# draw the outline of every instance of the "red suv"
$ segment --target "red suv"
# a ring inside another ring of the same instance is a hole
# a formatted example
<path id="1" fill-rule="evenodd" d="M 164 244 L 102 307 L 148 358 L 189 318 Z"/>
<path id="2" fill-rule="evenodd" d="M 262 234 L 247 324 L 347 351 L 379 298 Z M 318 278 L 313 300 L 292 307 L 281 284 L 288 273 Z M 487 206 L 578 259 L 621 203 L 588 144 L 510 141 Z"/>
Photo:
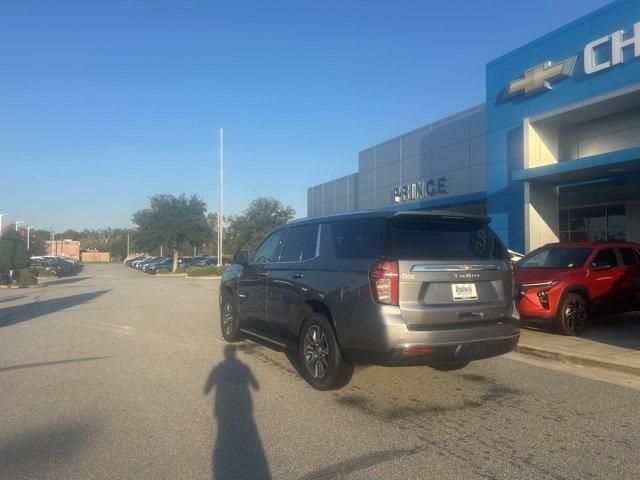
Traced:
<path id="1" fill-rule="evenodd" d="M 540 321 L 553 324 L 565 335 L 581 335 L 590 314 L 598 312 L 618 312 L 638 309 L 640 296 L 640 244 L 624 242 L 583 242 L 581 243 L 560 243 L 548 244 L 533 251 L 515 264 L 514 276 L 517 308 L 523 320 Z"/>

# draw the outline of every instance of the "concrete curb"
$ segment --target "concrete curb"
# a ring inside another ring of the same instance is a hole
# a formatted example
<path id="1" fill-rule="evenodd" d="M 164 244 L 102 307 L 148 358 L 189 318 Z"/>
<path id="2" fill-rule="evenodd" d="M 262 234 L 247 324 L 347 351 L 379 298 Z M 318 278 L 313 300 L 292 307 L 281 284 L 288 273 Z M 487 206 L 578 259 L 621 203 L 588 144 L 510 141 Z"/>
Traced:
<path id="1" fill-rule="evenodd" d="M 195 279 L 208 280 L 214 280 L 223 278 L 220 276 L 201 276 L 199 277 L 187 277 L 191 280 Z"/>
<path id="2" fill-rule="evenodd" d="M 518 345 L 515 350 L 516 352 L 547 359 L 559 361 L 570 364 L 595 368 L 633 375 L 640 376 L 640 368 L 632 366 L 609 362 L 595 358 L 574 354 L 569 354 L 561 352 L 548 350 L 524 345 Z"/>
<path id="3" fill-rule="evenodd" d="M 9 289 L 34 288 L 43 287 L 45 287 L 47 283 L 43 283 L 34 285 L 29 286 L 11 285 L 4 285 L 0 286 L 0 288 Z"/>
<path id="4" fill-rule="evenodd" d="M 158 278 L 170 278 L 181 277 L 185 277 L 188 275 L 185 273 L 179 273 L 175 274 L 160 274 L 150 275 L 151 277 Z"/>

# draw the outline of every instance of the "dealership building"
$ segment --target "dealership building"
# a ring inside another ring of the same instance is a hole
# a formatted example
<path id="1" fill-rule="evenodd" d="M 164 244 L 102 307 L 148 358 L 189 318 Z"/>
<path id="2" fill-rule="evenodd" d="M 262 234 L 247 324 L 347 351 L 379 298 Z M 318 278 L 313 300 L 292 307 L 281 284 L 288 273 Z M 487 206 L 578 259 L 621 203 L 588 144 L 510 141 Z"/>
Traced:
<path id="1" fill-rule="evenodd" d="M 640 0 L 619 0 L 486 64 L 486 102 L 482 104 L 406 133 L 359 152 L 358 172 L 308 189 L 308 215 L 315 216 L 358 210 L 389 209 L 422 210 L 437 209 L 490 215 L 494 229 L 510 249 L 525 252 L 549 242 L 593 240 L 624 240 L 640 242 Z"/>

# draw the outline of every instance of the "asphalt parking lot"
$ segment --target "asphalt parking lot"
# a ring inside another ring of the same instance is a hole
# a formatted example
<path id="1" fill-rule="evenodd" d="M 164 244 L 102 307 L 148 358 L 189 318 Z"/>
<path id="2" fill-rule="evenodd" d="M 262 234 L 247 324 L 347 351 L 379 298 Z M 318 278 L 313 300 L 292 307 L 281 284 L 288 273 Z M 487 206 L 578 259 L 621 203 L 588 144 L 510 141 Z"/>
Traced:
<path id="1" fill-rule="evenodd" d="M 89 265 L 77 276 L 53 280 L 46 287 L 0 290 L 0 479 L 186 478 L 203 479 L 362 479 L 547 478 L 551 479 L 640 478 L 637 449 L 640 439 L 640 391 L 550 367 L 540 361 L 534 365 L 510 356 L 475 363 L 460 372 L 445 373 L 428 368 L 399 368 L 359 367 L 348 387 L 336 392 L 318 392 L 305 385 L 285 355 L 249 342 L 228 348 L 218 331 L 217 281 L 145 276 L 120 265 Z"/>

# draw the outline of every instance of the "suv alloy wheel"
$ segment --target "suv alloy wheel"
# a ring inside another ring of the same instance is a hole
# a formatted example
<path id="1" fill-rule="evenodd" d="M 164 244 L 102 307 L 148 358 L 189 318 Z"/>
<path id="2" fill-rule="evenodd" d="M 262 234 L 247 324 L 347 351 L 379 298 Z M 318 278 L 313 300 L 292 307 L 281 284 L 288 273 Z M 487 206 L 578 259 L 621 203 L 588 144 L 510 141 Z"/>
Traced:
<path id="1" fill-rule="evenodd" d="M 233 295 L 224 292 L 221 305 L 221 327 L 223 338 L 228 342 L 237 342 L 242 340 L 242 335 L 239 329 L 239 324 Z"/>
<path id="2" fill-rule="evenodd" d="M 345 386 L 351 378 L 354 366 L 344 360 L 332 328 L 328 320 L 323 314 L 313 313 L 304 323 L 300 333 L 299 342 L 299 358 L 302 372 L 307 382 L 316 389 L 323 390 L 339 389 Z"/>
<path id="3" fill-rule="evenodd" d="M 571 336 L 578 336 L 584 331 L 588 318 L 588 307 L 586 301 L 581 295 L 573 293 L 568 293 L 562 302 L 558 312 L 558 317 L 556 321 L 557 326 L 563 334 Z"/>

